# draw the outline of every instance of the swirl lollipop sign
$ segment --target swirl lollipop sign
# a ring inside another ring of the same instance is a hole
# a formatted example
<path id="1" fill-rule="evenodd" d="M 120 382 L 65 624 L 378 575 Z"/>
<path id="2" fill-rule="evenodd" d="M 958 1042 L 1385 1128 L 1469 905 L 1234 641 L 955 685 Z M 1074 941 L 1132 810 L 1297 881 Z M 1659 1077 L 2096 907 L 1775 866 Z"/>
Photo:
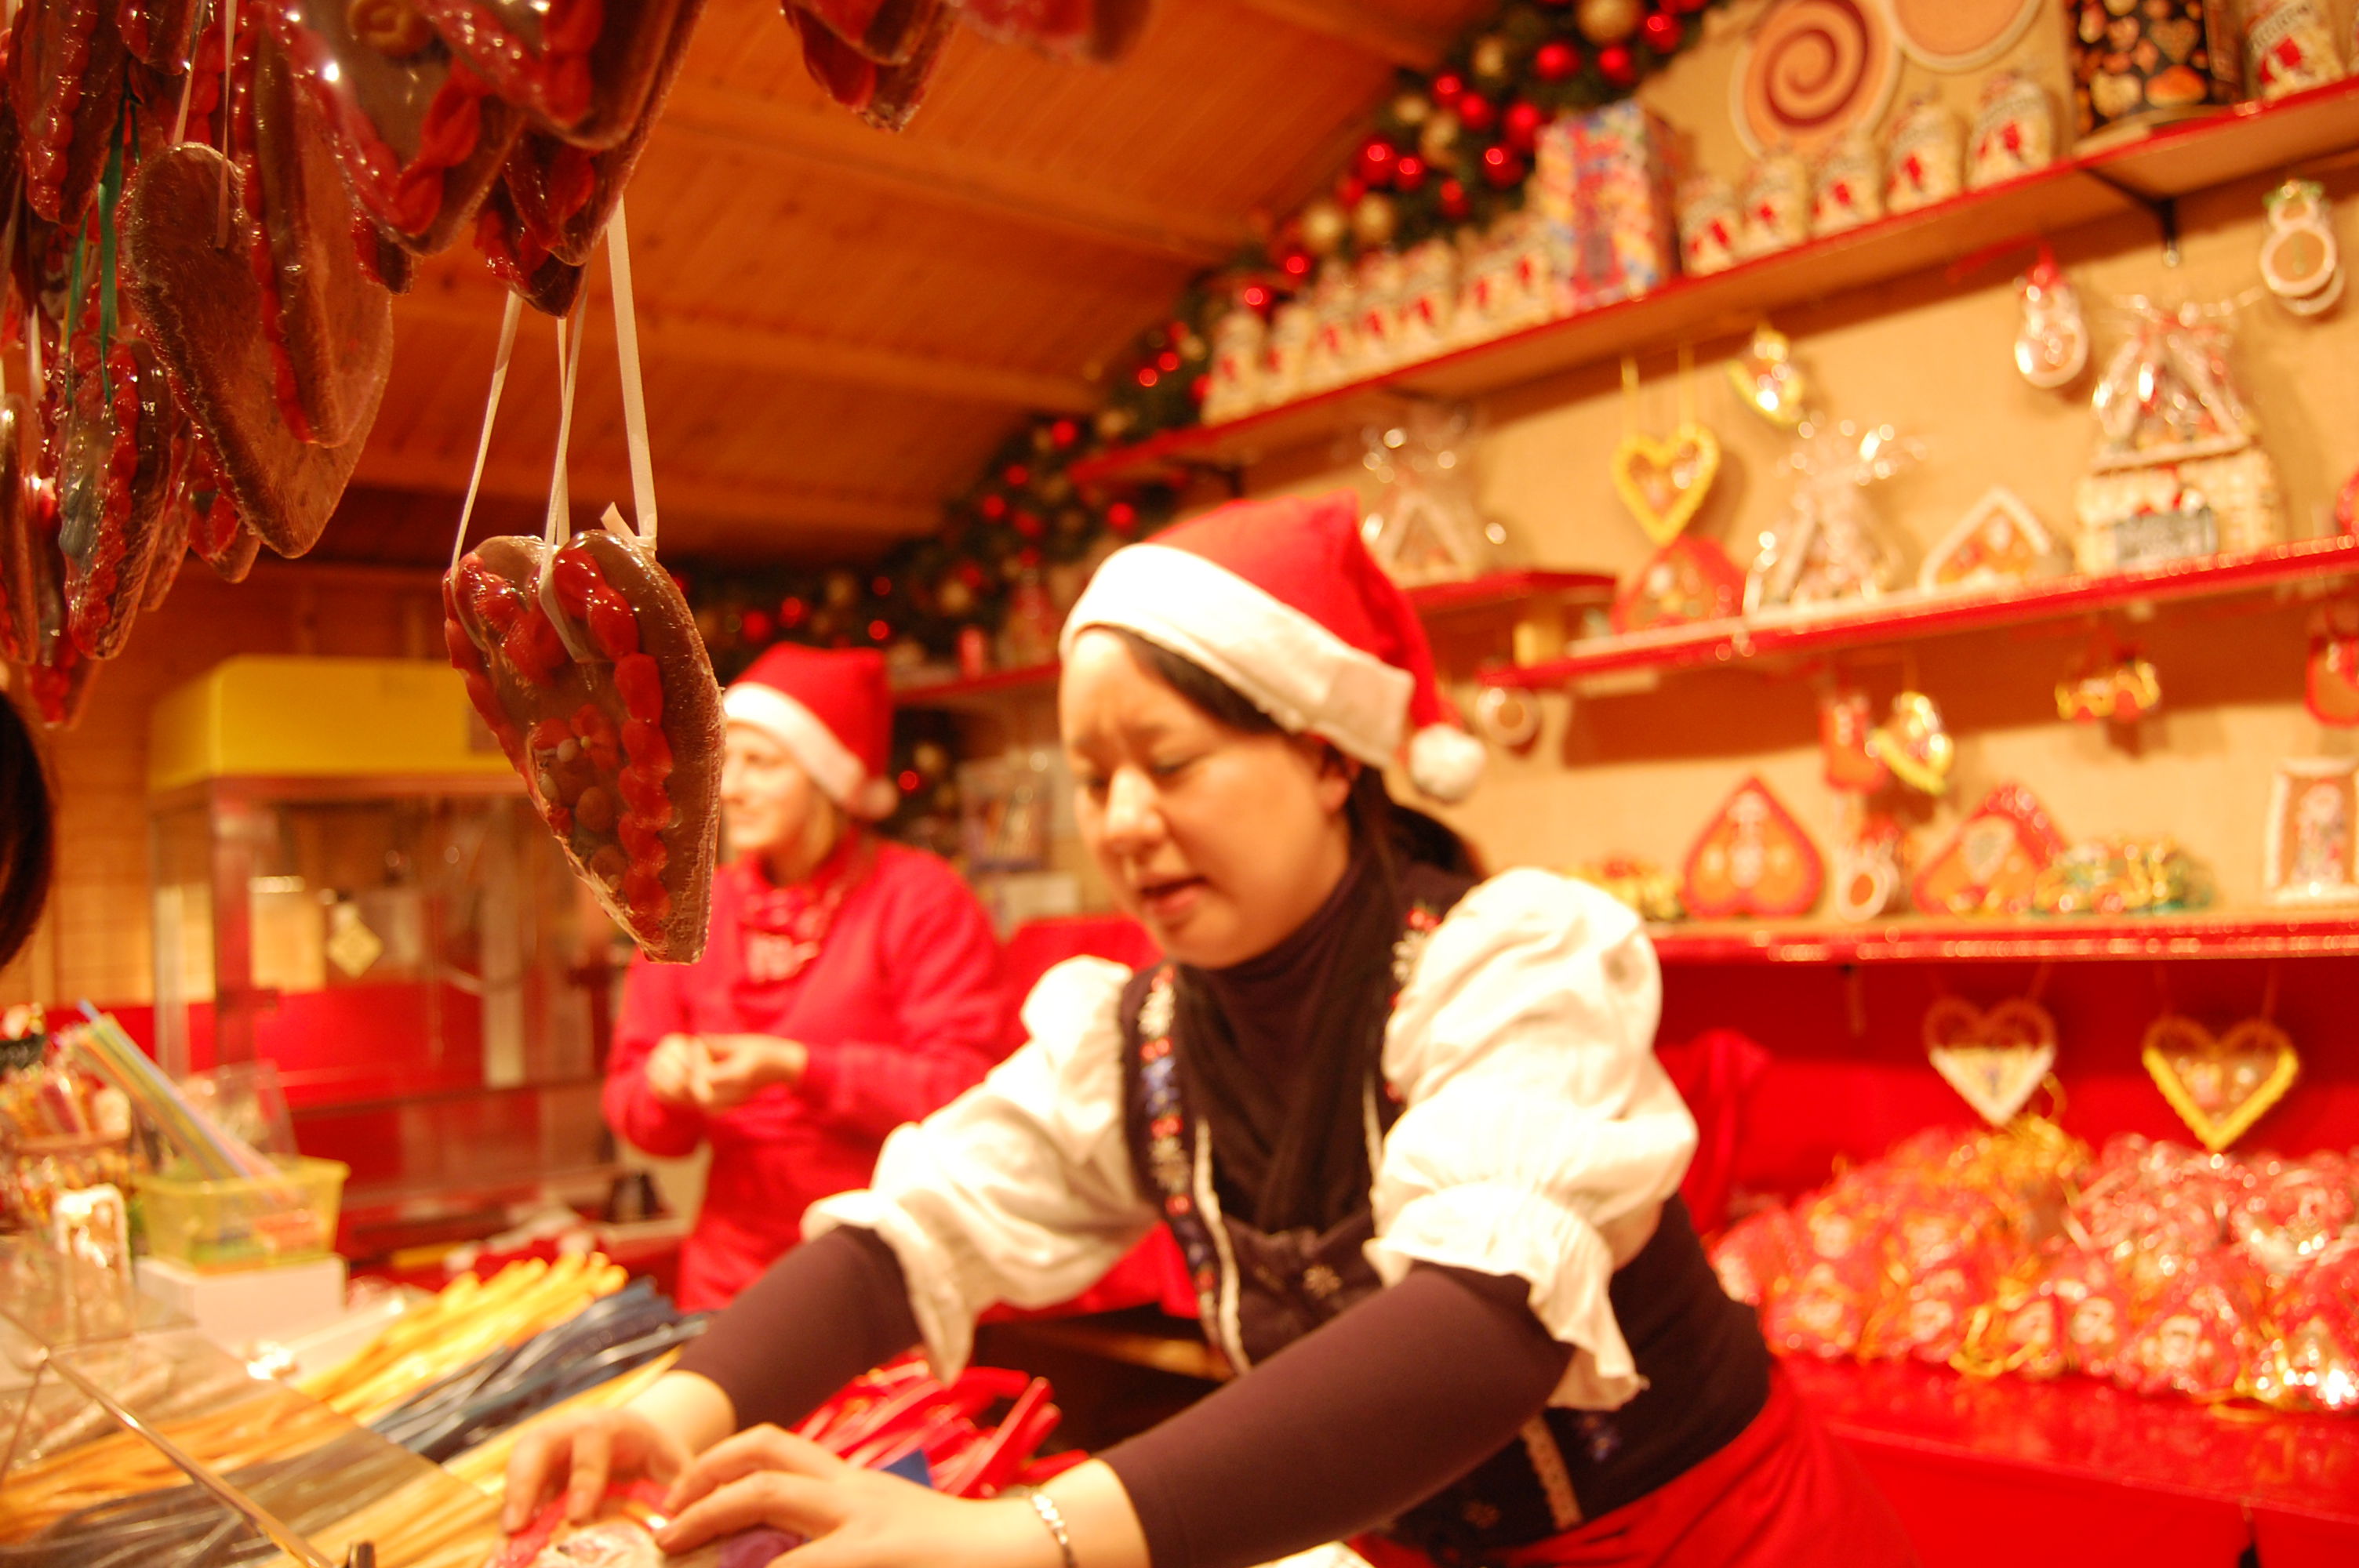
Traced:
<path id="1" fill-rule="evenodd" d="M 1732 76 L 1732 110 L 1740 137 L 1756 157 L 1777 146 L 1810 155 L 1877 123 L 1890 103 L 1900 73 L 1899 52 L 1891 23 L 1875 0 L 1772 0 L 1752 28 Z"/>

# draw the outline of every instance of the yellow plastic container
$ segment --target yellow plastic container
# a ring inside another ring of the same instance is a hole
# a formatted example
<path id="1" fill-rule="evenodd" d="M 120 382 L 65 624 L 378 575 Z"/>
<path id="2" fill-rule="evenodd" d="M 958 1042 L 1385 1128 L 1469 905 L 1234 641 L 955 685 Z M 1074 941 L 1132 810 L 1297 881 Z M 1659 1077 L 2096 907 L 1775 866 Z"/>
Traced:
<path id="1" fill-rule="evenodd" d="M 174 1259 L 196 1270 L 223 1271 L 299 1261 L 329 1254 L 335 1239 L 342 1188 L 350 1168 L 339 1162 L 306 1157 L 280 1158 L 287 1181 L 197 1179 L 182 1166 L 178 1172 L 141 1176 L 137 1181 L 147 1249 L 154 1255 Z"/>

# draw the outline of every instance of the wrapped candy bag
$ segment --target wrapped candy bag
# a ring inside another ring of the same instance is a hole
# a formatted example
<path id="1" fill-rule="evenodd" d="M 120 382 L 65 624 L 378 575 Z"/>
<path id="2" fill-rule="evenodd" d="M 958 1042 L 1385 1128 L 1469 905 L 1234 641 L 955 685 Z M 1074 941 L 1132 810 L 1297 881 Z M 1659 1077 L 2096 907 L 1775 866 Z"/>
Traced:
<path id="1" fill-rule="evenodd" d="M 2281 1409 L 2344 1413 L 2359 1411 L 2359 1239 L 2344 1239 L 2284 1286 L 2271 1313 L 2273 1333 L 2253 1373 L 2253 1391 L 2264 1400 Z"/>
<path id="2" fill-rule="evenodd" d="M 2125 1344 L 2114 1375 L 2118 1385 L 2145 1395 L 2174 1390 L 2202 1400 L 2225 1400 L 2247 1387 L 2261 1343 L 2260 1324 L 2261 1280 L 2250 1263 L 2234 1252 L 2220 1251 L 2199 1258 L 2180 1271 Z"/>
<path id="3" fill-rule="evenodd" d="M 1799 1243 L 1793 1218 L 1786 1209 L 1777 1208 L 1753 1214 L 1731 1227 L 1712 1249 L 1712 1260 L 1723 1289 L 1730 1298 L 1760 1309 L 1789 1284 Z"/>

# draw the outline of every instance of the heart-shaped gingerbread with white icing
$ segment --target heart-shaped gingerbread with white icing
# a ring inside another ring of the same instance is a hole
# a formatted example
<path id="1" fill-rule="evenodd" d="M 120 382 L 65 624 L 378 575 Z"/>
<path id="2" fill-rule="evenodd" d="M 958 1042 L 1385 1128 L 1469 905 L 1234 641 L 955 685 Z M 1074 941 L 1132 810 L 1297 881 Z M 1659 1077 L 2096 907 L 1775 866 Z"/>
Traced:
<path id="1" fill-rule="evenodd" d="M 1990 1124 L 2001 1127 L 2012 1120 L 2045 1080 L 2058 1055 L 2054 1019 L 2038 1004 L 2024 997 L 2007 1000 L 1985 1011 L 1958 998 L 1942 998 L 1928 1011 L 1921 1028 L 1929 1059 L 1938 1073 Z"/>
<path id="2" fill-rule="evenodd" d="M 709 914 L 723 726 L 720 694 L 690 609 L 669 574 L 634 542 L 594 531 L 554 550 L 540 539 L 506 535 L 487 540 L 462 559 L 445 579 L 446 643 L 476 708 L 526 782 L 528 795 L 592 892 L 649 957 L 659 962 L 691 962 L 703 951 Z M 549 567 L 549 592 L 539 592 L 544 563 Z"/>

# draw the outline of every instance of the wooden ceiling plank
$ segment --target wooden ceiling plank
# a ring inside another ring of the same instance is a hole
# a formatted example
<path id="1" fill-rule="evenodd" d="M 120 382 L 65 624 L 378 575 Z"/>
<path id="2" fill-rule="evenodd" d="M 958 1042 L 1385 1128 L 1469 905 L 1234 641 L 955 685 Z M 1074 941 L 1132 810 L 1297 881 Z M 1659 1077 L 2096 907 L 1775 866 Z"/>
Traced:
<path id="1" fill-rule="evenodd" d="M 1328 41 L 1342 43 L 1399 68 L 1429 73 L 1441 62 L 1450 38 L 1372 9 L 1356 0 L 1234 0 L 1244 9 L 1295 27 Z"/>
<path id="2" fill-rule="evenodd" d="M 1229 260 L 1248 237 L 1243 223 L 1225 214 L 1196 211 L 1049 174 L 1036 167 L 924 139 L 883 135 L 836 111 L 811 111 L 731 89 L 713 87 L 676 96 L 658 132 L 691 135 L 751 157 L 822 167 L 832 172 L 888 183 L 927 200 L 1016 220 L 1104 244 L 1163 254 L 1201 265 Z"/>
<path id="3" fill-rule="evenodd" d="M 812 379 L 958 401 L 1074 414 L 1092 412 L 1101 399 L 1098 387 L 1081 377 L 960 361 L 766 327 L 677 315 L 651 307 L 641 297 L 638 324 L 641 352 L 651 361 L 669 360 L 802 375 Z M 499 318 L 497 295 L 480 287 L 437 289 L 420 288 L 397 302 L 397 319 L 489 329 Z M 610 333 L 611 306 L 593 299 L 588 319 Z"/>

